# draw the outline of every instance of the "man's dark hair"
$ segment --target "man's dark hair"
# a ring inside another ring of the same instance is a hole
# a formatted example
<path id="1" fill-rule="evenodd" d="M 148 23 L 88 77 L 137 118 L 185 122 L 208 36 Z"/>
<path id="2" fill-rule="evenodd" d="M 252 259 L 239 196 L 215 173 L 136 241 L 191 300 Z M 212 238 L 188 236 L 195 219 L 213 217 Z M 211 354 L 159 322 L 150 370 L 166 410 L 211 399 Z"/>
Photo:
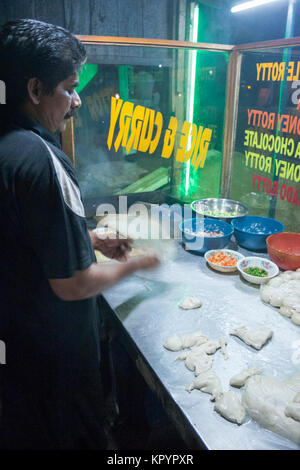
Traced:
<path id="1" fill-rule="evenodd" d="M 35 77 L 41 80 L 45 92 L 51 94 L 57 85 L 78 70 L 85 61 L 86 57 L 86 50 L 82 43 L 72 34 L 62 27 L 31 19 L 21 19 L 5 23 L 0 28 L 0 80 L 4 80 L 6 87 L 6 102 L 10 107 L 17 108 L 27 99 L 27 84 L 29 79 Z"/>

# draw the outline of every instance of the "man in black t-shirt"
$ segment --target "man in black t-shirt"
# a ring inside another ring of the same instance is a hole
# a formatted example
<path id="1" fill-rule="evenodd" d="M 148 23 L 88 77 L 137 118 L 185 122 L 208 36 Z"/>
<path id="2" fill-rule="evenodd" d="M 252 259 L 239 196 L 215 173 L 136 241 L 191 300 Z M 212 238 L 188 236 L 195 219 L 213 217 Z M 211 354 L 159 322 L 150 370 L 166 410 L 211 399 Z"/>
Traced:
<path id="1" fill-rule="evenodd" d="M 2 367 L 3 378 L 0 447 L 6 449 L 105 449 L 106 443 L 103 427 L 100 374 L 99 314 L 97 308 L 97 295 L 137 269 L 151 268 L 158 264 L 157 258 L 149 257 L 127 260 L 127 253 L 130 248 L 128 241 L 116 239 L 101 240 L 88 231 L 75 171 L 53 134 L 64 130 L 67 121 L 81 103 L 75 88 L 78 84 L 78 72 L 86 57 L 85 49 L 78 39 L 63 28 L 33 20 L 16 20 L 0 27 L 0 79 L 6 83 L 7 115 L 0 139 L 0 211 L 1 217 L 0 240 L 0 338 L 6 344 L 6 365 Z M 100 249 L 105 255 L 125 262 L 103 266 L 96 263 L 94 248 Z"/>

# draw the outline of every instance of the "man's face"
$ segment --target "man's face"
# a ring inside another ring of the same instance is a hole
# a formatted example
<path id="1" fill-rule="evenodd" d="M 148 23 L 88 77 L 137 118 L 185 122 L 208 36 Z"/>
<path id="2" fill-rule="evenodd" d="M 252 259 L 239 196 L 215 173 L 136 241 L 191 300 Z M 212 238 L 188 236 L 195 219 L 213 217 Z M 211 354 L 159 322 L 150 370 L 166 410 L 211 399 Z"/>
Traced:
<path id="1" fill-rule="evenodd" d="M 59 83 L 50 95 L 43 93 L 40 99 L 39 111 L 40 115 L 40 122 L 46 129 L 52 133 L 57 132 L 64 132 L 68 119 L 74 114 L 75 110 L 81 106 L 81 100 L 75 89 L 78 84 L 78 74 L 74 73 L 65 80 Z"/>

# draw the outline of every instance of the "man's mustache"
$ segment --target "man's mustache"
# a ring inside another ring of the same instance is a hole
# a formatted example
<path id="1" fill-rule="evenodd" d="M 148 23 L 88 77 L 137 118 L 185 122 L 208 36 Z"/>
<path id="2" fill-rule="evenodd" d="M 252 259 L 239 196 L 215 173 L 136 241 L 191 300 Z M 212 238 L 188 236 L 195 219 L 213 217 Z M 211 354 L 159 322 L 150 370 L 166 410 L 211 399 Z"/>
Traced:
<path id="1" fill-rule="evenodd" d="M 64 117 L 64 119 L 68 119 L 74 116 L 75 115 L 75 111 L 74 110 L 70 110 Z"/>

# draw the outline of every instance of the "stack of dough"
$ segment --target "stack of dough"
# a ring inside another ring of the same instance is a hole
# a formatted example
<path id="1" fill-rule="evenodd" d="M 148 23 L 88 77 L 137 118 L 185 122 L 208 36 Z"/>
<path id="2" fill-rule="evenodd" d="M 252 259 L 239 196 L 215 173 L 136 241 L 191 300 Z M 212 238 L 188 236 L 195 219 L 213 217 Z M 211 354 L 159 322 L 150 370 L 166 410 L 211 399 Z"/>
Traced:
<path id="1" fill-rule="evenodd" d="M 262 426 L 282 436 L 291 440 L 300 445 L 300 419 L 299 410 L 300 372 L 290 379 L 285 381 L 281 381 L 267 376 L 255 375 L 247 380 L 242 397 L 242 403 L 250 416 Z"/>
<path id="2" fill-rule="evenodd" d="M 260 296 L 263 301 L 275 307 L 279 307 L 279 312 L 283 315 L 290 318 L 295 325 L 300 325 L 300 267 L 295 271 L 286 271 L 278 276 L 269 280 L 266 284 L 262 285 Z"/>

